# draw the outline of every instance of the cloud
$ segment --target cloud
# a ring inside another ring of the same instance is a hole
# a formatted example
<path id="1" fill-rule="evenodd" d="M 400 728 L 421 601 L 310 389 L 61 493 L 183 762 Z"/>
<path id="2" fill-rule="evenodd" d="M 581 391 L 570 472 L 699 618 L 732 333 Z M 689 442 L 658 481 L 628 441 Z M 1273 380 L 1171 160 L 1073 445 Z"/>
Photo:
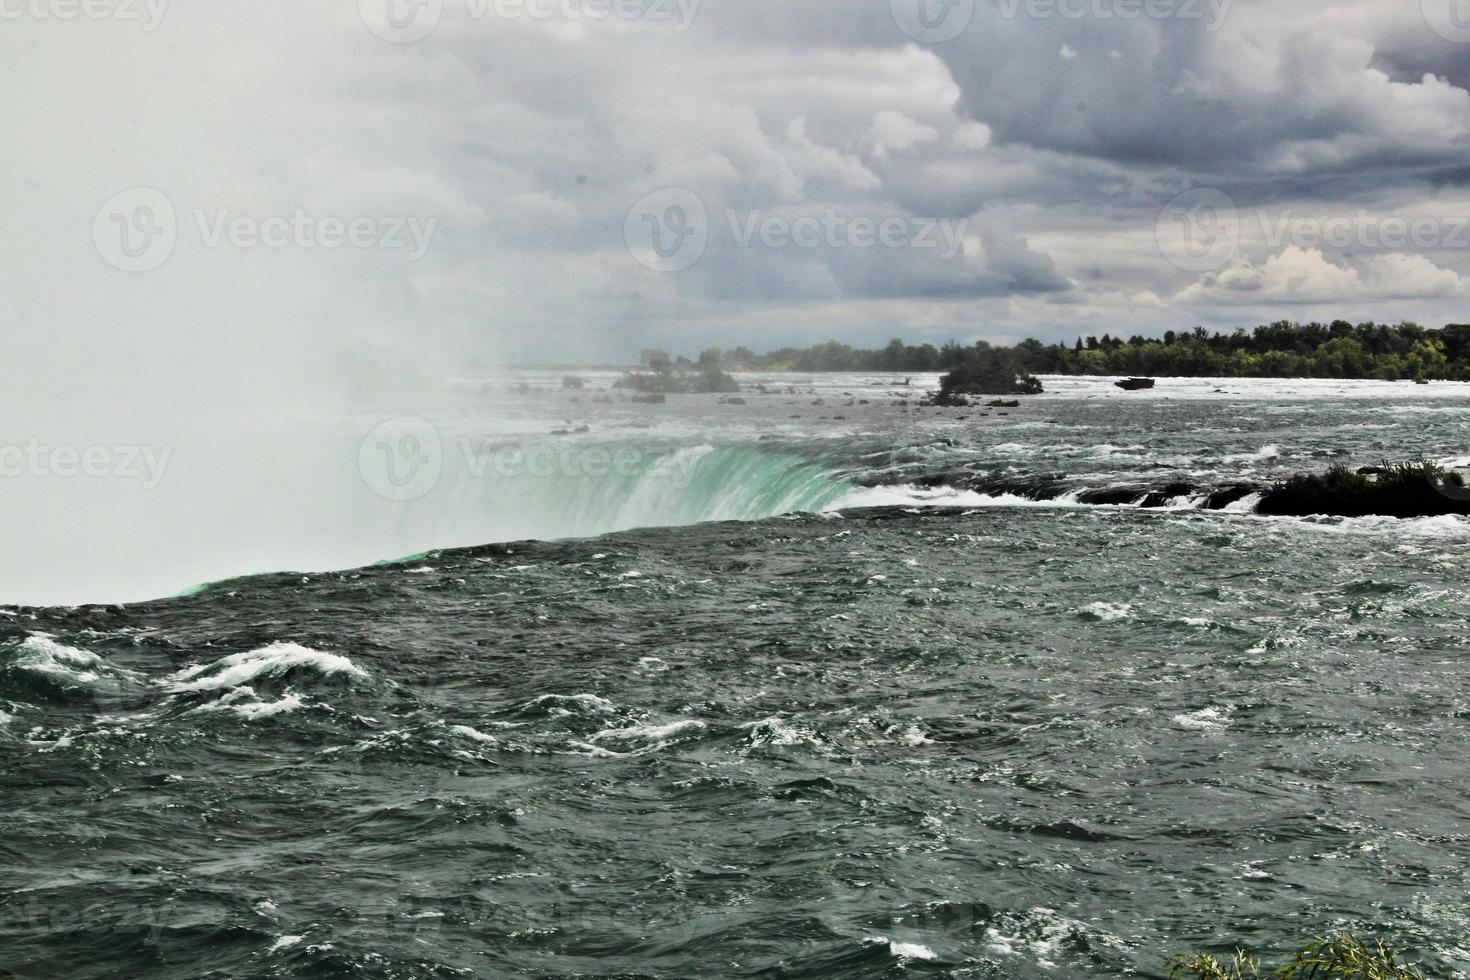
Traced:
<path id="1" fill-rule="evenodd" d="M 886 157 L 889 151 L 905 152 L 915 147 L 936 142 L 940 136 L 936 128 L 918 123 L 902 113 L 891 110 L 883 110 L 875 115 L 871 133 L 876 155 L 881 158 Z M 985 130 L 985 141 L 980 146 L 988 145 L 988 130 Z M 962 137 L 956 137 L 974 139 L 973 135 Z"/>
<path id="2" fill-rule="evenodd" d="M 976 8 L 985 22 L 942 51 L 963 91 L 966 112 L 993 127 L 999 140 L 1126 163 L 1217 171 L 1224 165 L 1236 176 L 1302 172 L 1307 168 L 1372 166 L 1391 161 L 1446 163 L 1463 155 L 1470 100 L 1464 88 L 1430 71 L 1397 78 L 1382 70 L 1375 41 L 1379 35 L 1400 37 L 1413 10 L 1396 17 L 1342 16 L 1357 4 L 1304 3 L 1290 8 L 1260 0 L 1237 0 L 1212 18 L 1006 17 L 1003 8 Z M 1417 32 L 1422 44 L 1432 36 L 1420 17 Z M 1059 46 L 1066 69 L 1056 68 Z"/>
<path id="3" fill-rule="evenodd" d="M 1258 305 L 1263 303 L 1302 304 L 1356 303 L 1415 298 L 1466 296 L 1468 281 L 1453 271 L 1437 266 L 1423 256 L 1394 253 L 1360 258 L 1355 265 L 1338 265 L 1329 261 L 1319 249 L 1288 246 L 1258 266 L 1247 261 L 1216 274 L 1209 275 L 1181 292 L 1175 299 L 1183 304 Z"/>
<path id="4" fill-rule="evenodd" d="M 687 30 L 639 19 L 477 18 L 450 2 L 436 30 L 412 45 L 388 44 L 366 30 L 353 3 L 313 6 L 268 0 L 249 11 L 175 8 L 152 35 L 14 22 L 0 42 L 14 73 L 48 79 L 45 104 L 21 99 L 6 107 L 12 179 L 0 191 L 15 224 L 31 231 L 0 244 L 15 284 L 0 306 L 18 360 L 73 362 L 105 383 L 119 363 L 132 378 L 205 378 L 240 372 L 269 351 L 303 390 L 327 390 L 338 351 L 359 346 L 429 361 L 558 358 L 568 347 L 619 360 L 667 332 L 670 346 L 781 342 L 793 316 L 858 344 L 909 331 L 1069 336 L 1080 318 L 1101 331 L 1139 333 L 1341 303 L 1380 318 L 1459 319 L 1470 252 L 1445 248 L 1362 257 L 1242 242 L 1250 261 L 1205 281 L 1172 268 L 1154 239 L 1160 208 L 1185 189 L 1217 186 L 1241 206 L 1460 216 L 1470 129 L 1470 46 L 1449 44 L 1427 28 L 1417 5 L 1355 0 L 1202 2 L 1203 18 L 1031 16 L 1023 4 L 980 2 L 962 35 L 931 47 L 903 33 L 885 0 L 704 0 Z M 263 216 L 297 208 L 340 216 L 405 214 L 438 219 L 432 246 L 418 263 L 378 252 L 243 253 L 183 243 L 161 271 L 130 279 L 100 264 L 88 232 L 100 202 L 134 184 L 164 189 L 186 217 L 195 206 Z M 732 246 L 727 217 L 826 216 L 967 222 L 961 250 L 947 260 L 926 249 Z M 686 187 L 704 202 L 714 234 L 701 262 L 680 274 L 650 273 L 623 242 L 628 209 L 653 191 Z M 201 382 L 213 398 L 230 387 Z"/>

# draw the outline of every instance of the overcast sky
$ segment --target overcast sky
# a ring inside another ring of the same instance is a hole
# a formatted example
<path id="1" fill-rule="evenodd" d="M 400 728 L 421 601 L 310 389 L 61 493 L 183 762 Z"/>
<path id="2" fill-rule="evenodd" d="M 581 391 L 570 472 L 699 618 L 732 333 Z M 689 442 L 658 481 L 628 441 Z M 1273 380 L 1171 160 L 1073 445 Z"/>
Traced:
<path id="1" fill-rule="evenodd" d="M 232 5 L 133 0 L 0 0 L 0 70 L 6 78 L 2 324 L 23 390 L 54 387 L 58 363 L 79 383 L 172 372 L 214 390 L 224 378 L 274 373 L 285 388 L 311 372 L 390 360 L 621 361 L 646 345 L 693 353 L 708 345 L 768 347 L 838 338 L 855 344 L 1145 333 L 1295 319 L 1470 321 L 1470 142 L 1470 2 L 1450 0 L 626 0 L 472 0 L 322 0 Z"/>

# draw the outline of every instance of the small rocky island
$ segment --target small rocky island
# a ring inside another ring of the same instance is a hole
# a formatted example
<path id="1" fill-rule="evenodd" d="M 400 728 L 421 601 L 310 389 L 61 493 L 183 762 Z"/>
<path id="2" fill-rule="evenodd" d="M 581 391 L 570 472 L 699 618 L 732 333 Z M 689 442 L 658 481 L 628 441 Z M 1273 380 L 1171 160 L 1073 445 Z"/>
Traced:
<path id="1" fill-rule="evenodd" d="M 1242 483 L 1208 486 L 1185 482 L 1119 485 L 1079 491 L 1061 475 L 1020 476 L 974 472 L 934 474 L 915 481 L 925 487 L 952 486 L 993 496 L 1008 495 L 1044 502 L 1064 498 L 1086 505 L 1136 506 L 1152 510 L 1191 503 L 1199 509 L 1215 511 L 1234 509 L 1269 516 L 1302 517 L 1311 516 L 1419 518 L 1452 515 L 1470 516 L 1470 490 L 1464 475 L 1423 459 L 1394 465 L 1367 466 L 1357 470 L 1339 464 L 1320 474 L 1301 474 L 1277 483 Z"/>
<path id="2" fill-rule="evenodd" d="M 940 407 L 970 407 L 972 397 L 1007 395 L 1036 395 L 1044 393 L 1043 385 L 1037 377 L 1024 371 L 1018 359 L 1012 350 L 980 344 L 966 352 L 966 359 L 942 378 L 939 393 L 933 397 L 931 404 Z"/>

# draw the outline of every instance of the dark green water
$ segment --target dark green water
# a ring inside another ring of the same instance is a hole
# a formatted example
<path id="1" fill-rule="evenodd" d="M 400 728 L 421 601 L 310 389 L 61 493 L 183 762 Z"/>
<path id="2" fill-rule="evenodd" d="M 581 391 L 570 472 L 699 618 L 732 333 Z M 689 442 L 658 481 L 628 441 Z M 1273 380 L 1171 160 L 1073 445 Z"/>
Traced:
<path id="1" fill-rule="evenodd" d="M 1278 952 L 1342 927 L 1395 941 L 1436 977 L 1470 969 L 1470 697 L 1466 685 L 1469 521 L 1285 520 L 1177 509 L 895 506 L 627 532 L 599 539 L 486 546 L 344 573 L 275 575 L 221 583 L 184 598 L 130 606 L 0 610 L 0 785 L 6 810 L 0 965 L 23 977 L 453 977 L 457 976 L 1082 977 L 1158 976 L 1169 953 L 1243 943 Z M 1160 432 L 1103 408 L 1056 402 L 1014 423 L 1008 468 L 1065 469 L 1084 484 L 1135 470 L 1248 467 L 1321 452 L 1352 426 L 1389 445 L 1465 431 L 1454 414 L 1347 403 L 1285 406 L 1289 421 L 1240 423 L 1240 408 L 1132 409 L 1176 421 L 1178 433 Z M 766 487 L 751 454 L 766 452 L 785 483 L 769 499 L 802 493 L 826 507 L 832 486 L 984 462 L 994 437 L 947 438 L 960 423 L 936 419 L 880 459 L 878 437 L 851 440 L 845 467 L 832 443 L 798 459 L 794 441 L 720 449 L 716 462 Z M 924 496 L 891 486 L 852 491 L 855 501 Z"/>

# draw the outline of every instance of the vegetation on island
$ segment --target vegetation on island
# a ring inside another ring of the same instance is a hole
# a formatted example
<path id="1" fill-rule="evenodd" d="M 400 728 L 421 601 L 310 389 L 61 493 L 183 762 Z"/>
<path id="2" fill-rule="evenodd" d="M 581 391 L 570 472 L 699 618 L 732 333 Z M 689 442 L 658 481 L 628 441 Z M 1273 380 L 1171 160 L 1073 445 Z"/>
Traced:
<path id="1" fill-rule="evenodd" d="M 1298 475 L 1276 485 L 1265 495 L 1256 509 L 1257 513 L 1270 516 L 1294 516 L 1329 515 L 1349 517 L 1378 516 L 1406 518 L 1470 513 L 1470 492 L 1461 473 L 1448 471 L 1431 461 L 1421 459 L 1404 463 L 1365 468 L 1355 471 L 1341 464 L 1333 466 L 1324 474 Z"/>
<path id="2" fill-rule="evenodd" d="M 741 389 L 737 381 L 722 370 L 719 351 L 707 351 L 695 365 L 681 358 L 678 363 L 662 352 L 652 354 L 646 369 L 628 372 L 615 383 L 615 387 L 629 389 L 645 396 L 694 393 L 699 394 L 737 394 Z"/>
<path id="3" fill-rule="evenodd" d="M 969 357 L 942 379 L 940 390 L 933 400 L 936 405 L 962 407 L 969 406 L 969 396 L 1002 395 L 1030 395 L 1043 393 L 1043 386 L 1039 379 L 1025 371 L 1022 358 L 1012 349 L 978 345 L 970 350 Z"/>
<path id="4" fill-rule="evenodd" d="M 1437 331 L 1415 324 L 1350 323 L 1340 320 L 1329 324 L 1280 322 L 1225 334 L 1208 332 L 1202 327 L 1183 333 L 1168 332 L 1161 338 L 1079 337 L 1074 344 L 1047 344 L 1030 339 L 1008 348 L 986 344 L 909 345 L 898 339 L 877 350 L 862 350 L 834 341 L 803 349 L 789 347 L 759 355 L 743 346 L 730 351 L 711 350 L 700 356 L 700 365 L 710 360 L 725 371 L 786 370 L 810 372 L 866 371 L 931 373 L 953 371 L 989 357 L 1009 353 L 1019 376 L 1044 374 L 1100 376 L 1308 378 L 1402 380 L 1470 380 L 1470 324 L 1451 325 Z M 676 366 L 696 366 L 681 358 Z"/>
<path id="5" fill-rule="evenodd" d="M 1340 935 L 1311 943 L 1299 951 L 1291 962 L 1273 969 L 1262 968 L 1258 960 L 1240 950 L 1226 963 L 1205 953 L 1173 957 L 1166 964 L 1168 980 L 1425 980 L 1425 976 L 1406 963 L 1390 948 L 1381 942 L 1367 944 L 1349 935 Z"/>

